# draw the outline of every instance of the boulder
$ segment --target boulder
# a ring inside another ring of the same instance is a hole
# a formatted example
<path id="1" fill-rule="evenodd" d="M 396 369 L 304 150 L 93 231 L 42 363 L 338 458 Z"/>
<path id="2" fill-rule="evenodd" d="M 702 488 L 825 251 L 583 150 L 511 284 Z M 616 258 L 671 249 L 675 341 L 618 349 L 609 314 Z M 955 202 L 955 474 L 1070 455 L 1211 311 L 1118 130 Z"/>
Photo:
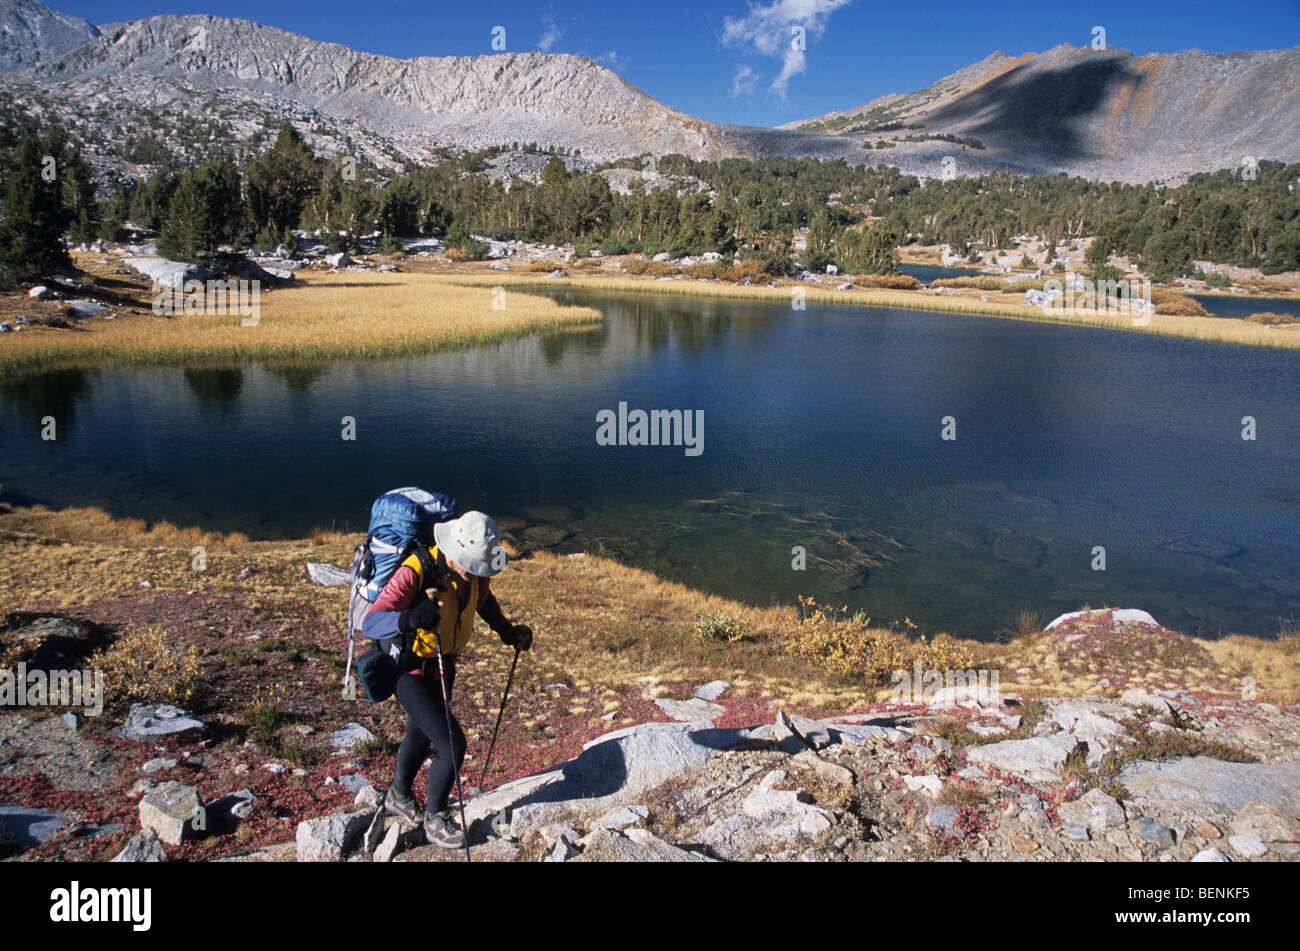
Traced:
<path id="1" fill-rule="evenodd" d="M 312 583 L 323 586 L 340 586 L 349 584 L 350 580 L 349 572 L 327 563 L 306 563 L 306 572 L 309 579 Z"/>
<path id="2" fill-rule="evenodd" d="M 944 831 L 952 829 L 958 817 L 958 812 L 955 806 L 947 805 L 940 805 L 929 810 L 925 815 L 924 824 L 927 828 L 938 831 Z"/>
<path id="3" fill-rule="evenodd" d="M 0 809 L 0 825 L 18 848 L 23 849 L 33 848 L 45 843 L 67 820 L 65 816 L 53 811 L 17 805 L 2 805 Z"/>
<path id="4" fill-rule="evenodd" d="M 1177 706 L 1167 699 L 1147 692 L 1137 688 L 1129 688 L 1122 693 L 1119 699 L 1121 703 L 1137 709 L 1144 709 L 1149 710 L 1161 716 L 1177 710 Z"/>
<path id="5" fill-rule="evenodd" d="M 911 791 L 924 791 L 933 797 L 937 797 L 940 793 L 942 788 L 942 780 L 936 775 L 908 775 L 903 777 L 904 786 Z"/>
<path id="6" fill-rule="evenodd" d="M 1104 753 L 1114 747 L 1125 732 L 1124 727 L 1112 720 L 1093 711 L 1088 704 L 1066 702 L 1058 705 L 1054 711 L 1053 718 L 1063 729 L 1081 743 L 1087 744 L 1087 761 L 1092 764 L 1099 761 Z"/>
<path id="7" fill-rule="evenodd" d="M 665 781 L 697 770 L 717 751 L 746 747 L 754 741 L 747 730 L 709 728 L 698 723 L 660 723 L 643 724 L 612 732 L 588 742 L 579 756 L 547 771 L 506 784 L 466 803 L 466 819 L 472 830 L 477 823 L 495 819 L 502 812 L 511 813 L 512 830 L 583 815 L 598 814 L 626 804 L 629 799 Z M 514 813 L 527 809 L 516 825 Z"/>
<path id="8" fill-rule="evenodd" d="M 773 738 L 784 751 L 794 753 L 807 749 L 815 751 L 831 744 L 832 740 L 830 732 L 820 722 L 803 717 L 787 715 L 784 710 L 779 709 L 774 726 Z"/>
<path id="9" fill-rule="evenodd" d="M 297 860 L 305 862 L 335 862 L 342 861 L 361 844 L 362 838 L 373 817 L 367 812 L 349 813 L 340 813 L 300 822 L 296 831 Z"/>
<path id="10" fill-rule="evenodd" d="M 1170 811 L 1208 809 L 1225 815 L 1236 813 L 1252 801 L 1266 803 L 1289 815 L 1300 815 L 1300 765 L 1283 763 L 1234 763 L 1198 756 L 1177 758 L 1160 762 L 1142 761 L 1131 763 L 1118 774 L 1117 781 L 1129 790 L 1135 802 Z"/>
<path id="11" fill-rule="evenodd" d="M 356 747 L 373 741 L 375 737 L 368 729 L 356 722 L 351 722 L 330 733 L 327 738 L 327 742 L 330 748 L 338 752 L 349 752 Z"/>
<path id="12" fill-rule="evenodd" d="M 133 257 L 123 261 L 127 266 L 147 277 L 157 286 L 174 289 L 194 280 L 205 282 L 217 278 L 216 272 L 196 264 L 173 261 L 157 257 Z"/>
<path id="13" fill-rule="evenodd" d="M 619 808 L 606 813 L 592 822 L 590 826 L 591 830 L 602 829 L 613 831 L 621 831 L 627 827 L 637 825 L 648 817 L 648 808 L 642 805 L 633 805 Z"/>
<path id="14" fill-rule="evenodd" d="M 143 829 L 132 837 L 120 852 L 111 859 L 112 862 L 166 862 L 166 855 L 158 836 L 150 829 Z"/>
<path id="15" fill-rule="evenodd" d="M 1238 810 L 1230 825 L 1233 834 L 1251 836 L 1265 843 L 1281 842 L 1290 843 L 1300 843 L 1300 822 L 1297 818 L 1266 802 L 1251 801 Z"/>
<path id="16" fill-rule="evenodd" d="M 77 318 L 86 318 L 104 315 L 109 312 L 108 307 L 96 301 L 88 300 L 77 300 L 66 303 L 65 308 L 68 315 Z"/>
<path id="17" fill-rule="evenodd" d="M 657 707 L 673 720 L 681 722 L 708 722 L 717 717 L 724 715 L 726 711 L 724 707 L 698 698 L 693 698 L 689 700 L 678 700 L 662 698 L 658 698 L 653 701 Z"/>
<path id="18" fill-rule="evenodd" d="M 6 635 L 0 635 L 0 646 L 7 640 L 15 647 L 23 647 L 13 659 L 25 662 L 28 670 L 37 669 L 46 671 L 71 669 L 80 666 L 82 658 L 90 652 L 91 644 L 87 627 L 81 622 L 61 617 L 41 617 Z"/>
<path id="19" fill-rule="evenodd" d="M 1102 831 L 1123 826 L 1126 820 L 1123 808 L 1118 801 L 1099 789 L 1092 789 L 1075 801 L 1061 804 L 1056 810 L 1062 824 L 1068 826 L 1081 826 L 1091 831 Z"/>
<path id="20" fill-rule="evenodd" d="M 1235 852 L 1244 857 L 1251 858 L 1261 857 L 1267 854 L 1270 849 L 1256 837 L 1252 835 L 1230 835 L 1227 842 Z"/>
<path id="21" fill-rule="evenodd" d="M 372 857 L 373 861 L 384 863 L 391 861 L 398 851 L 399 845 L 402 839 L 403 830 L 400 824 L 392 823 L 387 826 L 382 839 L 378 846 L 374 847 Z"/>
<path id="22" fill-rule="evenodd" d="M 1175 843 L 1175 838 L 1172 829 L 1165 825 L 1145 816 L 1139 816 L 1135 822 L 1133 830 L 1139 837 L 1151 843 L 1160 849 L 1171 848 Z"/>
<path id="23" fill-rule="evenodd" d="M 976 682 L 957 684 L 937 689 L 932 696 L 926 697 L 925 702 L 927 706 L 946 708 L 957 706 L 976 707 L 1002 707 L 1005 698 L 1001 692 L 987 685 Z"/>
<path id="24" fill-rule="evenodd" d="M 372 815 L 362 838 L 362 845 L 366 854 L 373 854 L 382 843 L 386 834 L 387 826 L 387 818 L 386 811 L 381 801 L 378 807 L 371 808 Z M 372 793 L 373 788 L 369 788 Z"/>
<path id="25" fill-rule="evenodd" d="M 260 284 L 273 284 L 279 280 L 292 280 L 294 276 L 292 272 L 280 269 L 272 270 L 249 258 L 241 258 L 230 265 L 228 269 L 228 276 L 251 281 L 256 281 Z"/>
<path id="26" fill-rule="evenodd" d="M 44 300 L 54 296 L 49 287 L 45 285 L 38 285 L 31 288 L 28 293 L 30 298 L 38 300 Z"/>
<path id="27" fill-rule="evenodd" d="M 700 862 L 710 861 L 707 857 L 678 848 L 641 829 L 631 829 L 624 833 L 601 829 L 589 834 L 584 840 L 583 853 L 572 860 L 582 862 Z"/>
<path id="28" fill-rule="evenodd" d="M 854 785 L 854 773 L 846 767 L 823 759 L 812 751 L 806 750 L 793 757 L 792 762 L 811 769 L 824 781 L 830 784 L 851 790 Z"/>
<path id="29" fill-rule="evenodd" d="M 711 702 L 717 699 L 726 691 L 730 688 L 730 684 L 723 680 L 715 680 L 699 686 L 693 691 L 693 696 L 698 699 Z"/>
<path id="30" fill-rule="evenodd" d="M 146 793 L 139 804 L 140 827 L 154 831 L 161 841 L 173 845 L 178 845 L 185 839 L 207 828 L 206 814 L 202 809 L 197 791 L 194 787 L 175 782 L 165 782 Z"/>
<path id="31" fill-rule="evenodd" d="M 1190 860 L 1192 862 L 1202 863 L 1207 862 L 1228 862 L 1231 860 L 1222 852 L 1216 848 L 1208 848 L 1197 852 Z"/>
<path id="32" fill-rule="evenodd" d="M 1000 536 L 994 543 L 994 553 L 1000 560 L 1023 567 L 1037 567 L 1043 560 L 1045 553 L 1045 546 L 1035 538 L 1014 532 Z"/>
<path id="33" fill-rule="evenodd" d="M 1232 557 L 1242 553 L 1242 548 L 1230 542 L 1212 537 L 1195 533 L 1176 533 L 1157 537 L 1156 544 L 1170 551 L 1192 554 L 1211 559 L 1219 559 Z"/>
<path id="34" fill-rule="evenodd" d="M 336 253 L 325 255 L 324 260 L 327 265 L 334 268 L 340 268 L 356 264 L 357 263 L 344 252 Z"/>
<path id="35" fill-rule="evenodd" d="M 350 774 L 339 777 L 337 782 L 350 792 L 357 794 L 372 786 L 371 781 L 361 774 Z"/>
<path id="36" fill-rule="evenodd" d="M 973 762 L 1019 776 L 1032 782 L 1053 782 L 1059 780 L 1061 767 L 1067 757 L 1078 745 L 1078 740 L 1071 735 L 1059 733 L 1020 740 L 1008 740 L 972 747 L 967 750 L 967 759 Z"/>
<path id="37" fill-rule="evenodd" d="M 159 704 L 147 705 L 136 703 L 131 706 L 126 722 L 111 732 L 114 736 L 138 742 L 147 741 L 166 736 L 178 736 L 193 732 L 201 733 L 207 730 L 206 724 L 185 710 L 169 704 Z"/>

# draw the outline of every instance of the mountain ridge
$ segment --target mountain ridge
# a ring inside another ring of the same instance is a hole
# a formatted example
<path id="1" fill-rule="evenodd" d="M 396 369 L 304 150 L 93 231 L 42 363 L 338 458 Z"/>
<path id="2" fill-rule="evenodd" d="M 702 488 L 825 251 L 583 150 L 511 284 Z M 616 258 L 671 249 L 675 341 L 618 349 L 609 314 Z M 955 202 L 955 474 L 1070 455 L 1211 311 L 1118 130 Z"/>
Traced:
<path id="1" fill-rule="evenodd" d="M 599 63 L 574 54 L 534 52 L 398 59 L 313 39 L 253 21 L 200 14 L 163 15 L 105 25 L 46 36 L 29 25 L 73 21 L 30 0 L 5 0 L 0 5 L 0 35 L 18 45 L 0 60 L 0 94 L 20 108 L 73 117 L 103 146 L 97 160 L 112 167 L 130 164 L 110 145 L 148 135 L 162 142 L 204 146 L 189 125 L 205 119 L 241 143 L 286 120 L 314 134 L 313 145 L 330 154 L 350 147 L 381 166 L 427 161 L 433 148 L 469 149 L 532 142 L 603 161 L 637 155 L 681 153 L 696 159 L 806 157 L 892 165 L 923 177 L 980 174 L 1005 168 L 1020 174 L 1065 172 L 1090 178 L 1129 181 L 1171 180 L 1237 164 L 1244 158 L 1300 159 L 1300 49 L 1222 54 L 1192 51 L 1136 57 L 1128 51 L 1059 45 L 1046 51 L 1013 56 L 999 50 L 915 92 L 889 94 L 864 104 L 773 128 L 736 126 L 695 117 L 666 105 Z"/>

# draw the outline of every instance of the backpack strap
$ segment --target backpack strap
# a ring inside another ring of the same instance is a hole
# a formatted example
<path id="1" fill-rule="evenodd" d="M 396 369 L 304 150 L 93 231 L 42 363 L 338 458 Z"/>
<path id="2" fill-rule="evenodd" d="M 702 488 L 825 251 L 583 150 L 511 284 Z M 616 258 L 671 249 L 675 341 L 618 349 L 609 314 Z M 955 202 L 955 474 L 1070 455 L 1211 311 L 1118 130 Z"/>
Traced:
<path id="1" fill-rule="evenodd" d="M 441 574 L 436 559 L 425 544 L 416 539 L 408 545 L 406 550 L 403 554 L 402 563 L 405 564 L 413 555 L 418 561 L 420 576 L 420 586 L 427 589 Z"/>

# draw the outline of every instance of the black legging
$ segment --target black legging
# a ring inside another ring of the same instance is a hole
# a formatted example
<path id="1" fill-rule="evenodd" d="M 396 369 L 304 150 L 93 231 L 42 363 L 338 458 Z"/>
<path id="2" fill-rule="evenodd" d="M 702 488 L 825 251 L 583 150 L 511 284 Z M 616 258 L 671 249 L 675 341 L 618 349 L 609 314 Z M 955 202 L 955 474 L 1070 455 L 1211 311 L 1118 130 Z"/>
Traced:
<path id="1" fill-rule="evenodd" d="M 450 758 L 443 753 L 450 748 L 454 750 L 456 769 L 462 765 L 466 749 L 466 738 L 455 716 L 451 717 L 452 739 L 447 736 L 448 722 L 438 678 L 437 659 L 426 661 L 426 676 L 419 676 L 404 672 L 398 679 L 395 692 L 398 700 L 407 714 L 406 733 L 397 755 L 394 784 L 397 794 L 409 795 L 415 777 L 432 744 L 436 755 L 428 770 L 426 810 L 433 812 L 445 812 L 455 776 Z M 455 677 L 454 658 L 444 657 L 447 678 L 447 695 L 450 700 Z"/>

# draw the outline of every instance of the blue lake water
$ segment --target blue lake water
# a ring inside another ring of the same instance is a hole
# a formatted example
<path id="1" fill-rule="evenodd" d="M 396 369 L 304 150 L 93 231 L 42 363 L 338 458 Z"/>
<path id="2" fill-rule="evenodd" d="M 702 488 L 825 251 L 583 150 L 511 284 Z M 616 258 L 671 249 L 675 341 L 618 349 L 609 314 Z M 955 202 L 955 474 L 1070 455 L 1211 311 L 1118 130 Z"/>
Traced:
<path id="1" fill-rule="evenodd" d="M 1211 294 L 1192 294 L 1193 298 L 1202 304 L 1209 313 L 1215 316 L 1245 318 L 1257 313 L 1271 313 L 1286 314 L 1300 318 L 1300 298 L 1267 298 L 1254 296 Z"/>
<path id="2" fill-rule="evenodd" d="M 604 552 L 693 586 L 759 604 L 792 603 L 800 593 L 863 611 L 882 622 L 909 618 L 924 630 L 991 638 L 1026 607 L 1047 618 L 1088 604 L 1140 607 L 1186 632 L 1273 634 L 1300 614 L 1300 377 L 1294 353 L 1078 327 L 839 305 L 810 305 L 802 312 L 780 303 L 560 292 L 560 298 L 597 306 L 607 315 L 603 325 L 467 351 L 392 361 L 303 367 L 245 366 L 222 370 L 106 368 L 0 381 L 0 479 L 8 502 L 100 506 L 113 514 L 273 537 L 300 536 L 317 527 L 363 530 L 370 500 L 385 489 L 417 483 L 499 516 L 524 548 Z M 704 452 L 690 457 L 681 446 L 598 446 L 597 412 L 627 407 L 704 412 Z M 59 439 L 41 441 L 41 418 L 58 419 Z M 343 416 L 356 418 L 356 440 L 341 439 Z M 1242 440 L 1244 416 L 1255 417 L 1256 439 Z M 942 439 L 945 417 L 952 417 L 956 439 Z M 801 547 L 807 568 L 791 567 Z M 1106 570 L 1093 570 L 1102 547 Z"/>
<path id="3" fill-rule="evenodd" d="M 938 280 L 957 277 L 979 277 L 983 272 L 976 268 L 952 267 L 936 265 L 906 263 L 899 266 L 900 272 L 917 278 L 922 284 L 929 285 Z"/>

